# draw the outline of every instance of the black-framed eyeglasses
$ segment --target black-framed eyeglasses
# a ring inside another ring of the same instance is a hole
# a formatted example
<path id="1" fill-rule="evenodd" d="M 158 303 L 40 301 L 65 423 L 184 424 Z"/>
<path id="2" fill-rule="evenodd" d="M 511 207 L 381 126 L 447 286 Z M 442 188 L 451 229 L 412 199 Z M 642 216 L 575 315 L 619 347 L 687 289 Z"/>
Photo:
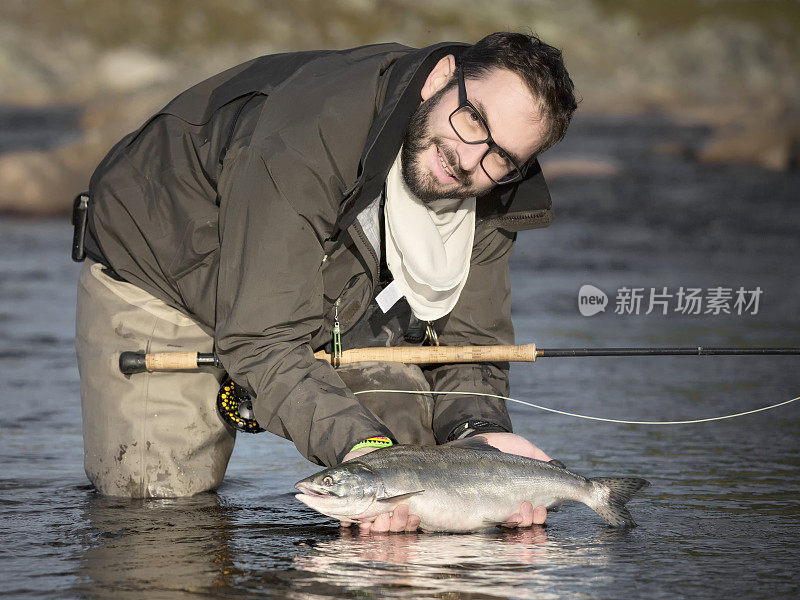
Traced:
<path id="1" fill-rule="evenodd" d="M 490 133 L 488 126 L 480 113 L 469 101 L 467 97 L 463 72 L 460 65 L 457 69 L 459 102 L 458 108 L 451 113 L 449 119 L 451 126 L 456 134 L 465 144 L 481 144 L 485 143 L 489 146 L 480 163 L 482 168 L 488 177 L 496 184 L 503 184 L 521 180 L 524 176 L 525 167 L 521 167 L 512 159 L 510 154 L 494 142 Z"/>

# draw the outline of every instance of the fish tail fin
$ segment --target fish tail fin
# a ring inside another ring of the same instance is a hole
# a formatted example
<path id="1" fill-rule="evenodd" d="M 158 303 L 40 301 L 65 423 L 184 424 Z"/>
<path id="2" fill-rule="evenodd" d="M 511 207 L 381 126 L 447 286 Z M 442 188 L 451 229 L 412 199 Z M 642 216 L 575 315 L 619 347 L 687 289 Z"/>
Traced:
<path id="1" fill-rule="evenodd" d="M 629 511 L 625 508 L 626 504 L 636 492 L 650 485 L 646 479 L 632 477 L 597 477 L 588 480 L 592 484 L 591 499 L 588 505 L 612 527 L 635 527 L 636 525 Z"/>

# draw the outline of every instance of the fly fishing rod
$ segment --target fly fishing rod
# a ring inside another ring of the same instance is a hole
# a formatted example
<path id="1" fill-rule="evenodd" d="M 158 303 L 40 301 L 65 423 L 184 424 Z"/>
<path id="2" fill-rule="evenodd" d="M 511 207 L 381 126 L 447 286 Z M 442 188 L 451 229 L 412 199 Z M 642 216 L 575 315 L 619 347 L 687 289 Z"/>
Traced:
<path id="1" fill-rule="evenodd" d="M 535 362 L 537 358 L 615 356 L 676 356 L 681 355 L 700 356 L 723 355 L 800 355 L 800 348 L 764 347 L 657 347 L 635 348 L 575 348 L 537 349 L 535 344 L 521 345 L 493 346 L 409 346 L 364 348 L 345 350 L 338 357 L 322 351 L 315 352 L 315 358 L 325 360 L 335 366 L 364 361 L 399 362 L 409 364 L 425 364 L 479 362 Z M 223 367 L 215 353 L 184 352 L 170 353 L 149 353 L 123 352 L 119 359 L 120 372 L 127 375 L 144 372 L 184 370 L 195 370 L 206 366 Z"/>
<path id="2" fill-rule="evenodd" d="M 362 361 L 399 362 L 409 364 L 423 364 L 481 362 L 535 362 L 537 358 L 556 357 L 633 356 L 668 356 L 757 355 L 800 355 L 800 348 L 785 348 L 765 347 L 755 348 L 733 347 L 660 347 L 638 348 L 575 348 L 537 349 L 535 344 L 522 345 L 492 346 L 405 346 L 350 349 L 334 355 L 321 351 L 314 354 L 315 358 L 329 362 L 335 367 Z M 119 359 L 119 370 L 126 375 L 146 372 L 194 370 L 209 366 L 224 368 L 216 353 L 183 352 L 173 353 L 149 353 L 123 352 Z M 217 409 L 222 419 L 236 430 L 252 433 L 264 431 L 257 422 L 252 405 L 252 398 L 247 390 L 226 376 L 222 383 L 217 396 Z"/>

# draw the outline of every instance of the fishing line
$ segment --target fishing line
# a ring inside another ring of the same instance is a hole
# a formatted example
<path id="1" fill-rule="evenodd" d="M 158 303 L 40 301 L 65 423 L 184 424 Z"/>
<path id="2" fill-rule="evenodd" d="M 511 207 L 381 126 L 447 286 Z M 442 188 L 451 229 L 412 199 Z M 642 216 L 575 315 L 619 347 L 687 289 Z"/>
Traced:
<path id="1" fill-rule="evenodd" d="M 354 392 L 355 395 L 367 393 L 390 393 L 463 395 L 480 396 L 506 400 L 542 410 L 572 417 L 598 421 L 622 424 L 653 425 L 667 425 L 690 424 L 730 419 L 769 410 L 800 400 L 800 396 L 783 402 L 739 413 L 701 419 L 674 421 L 641 421 L 614 419 L 578 414 L 543 406 L 517 399 L 500 395 L 478 392 L 446 391 L 404 390 L 366 390 Z"/>

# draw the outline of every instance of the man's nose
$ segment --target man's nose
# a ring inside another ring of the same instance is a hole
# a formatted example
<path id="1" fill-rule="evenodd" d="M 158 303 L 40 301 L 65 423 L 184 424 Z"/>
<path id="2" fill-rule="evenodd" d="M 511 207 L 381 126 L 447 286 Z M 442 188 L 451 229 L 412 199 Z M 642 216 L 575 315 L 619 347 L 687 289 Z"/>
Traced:
<path id="1" fill-rule="evenodd" d="M 478 144 L 467 144 L 463 142 L 459 145 L 458 151 L 459 165 L 464 171 L 471 172 L 477 168 L 488 149 L 488 144 L 484 143 Z"/>

